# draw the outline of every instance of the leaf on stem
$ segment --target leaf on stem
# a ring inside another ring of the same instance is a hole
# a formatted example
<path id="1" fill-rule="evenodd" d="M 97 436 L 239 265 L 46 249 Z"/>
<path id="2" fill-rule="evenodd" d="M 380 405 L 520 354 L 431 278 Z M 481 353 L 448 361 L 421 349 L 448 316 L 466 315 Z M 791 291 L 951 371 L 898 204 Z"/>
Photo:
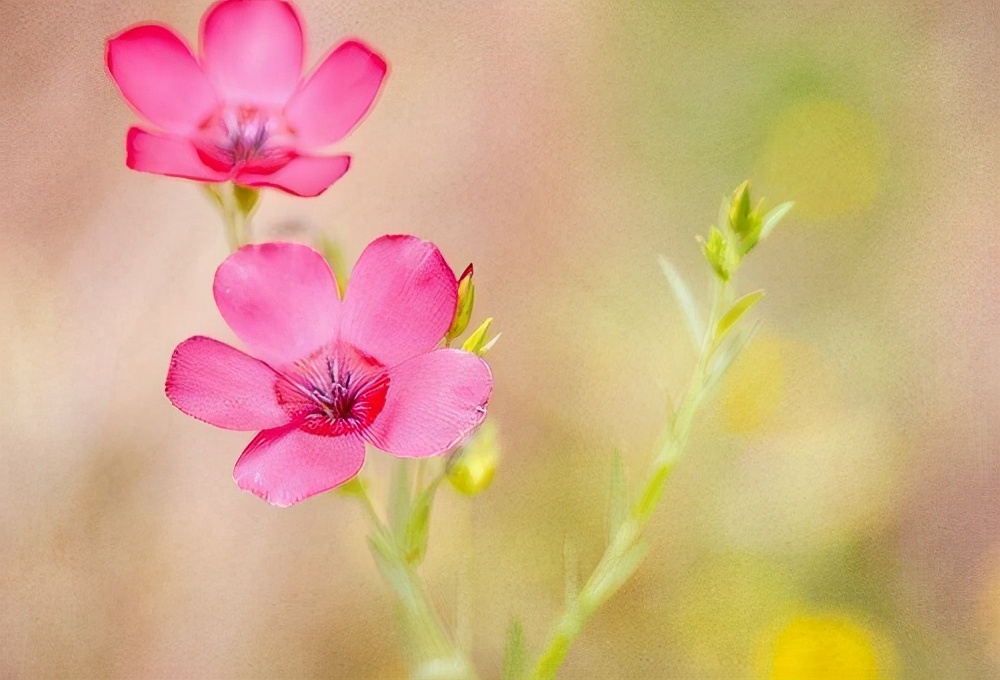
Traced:
<path id="1" fill-rule="evenodd" d="M 508 628 L 507 639 L 504 655 L 502 680 L 522 680 L 527 676 L 528 668 L 528 654 L 522 626 L 518 618 L 513 618 Z"/>
<path id="2" fill-rule="evenodd" d="M 739 355 L 758 333 L 763 321 L 759 320 L 751 327 L 738 332 L 720 353 L 715 357 L 707 375 L 704 393 L 706 397 L 714 393 L 728 369 Z"/>
<path id="3" fill-rule="evenodd" d="M 219 187 L 217 184 L 212 184 L 206 183 L 201 185 L 203 188 L 207 196 L 225 213 L 225 204 L 223 196 Z"/>
<path id="4" fill-rule="evenodd" d="M 765 215 L 763 219 L 763 224 L 761 228 L 759 240 L 765 239 L 769 234 L 793 207 L 794 202 L 786 202 L 777 206 Z"/>
<path id="5" fill-rule="evenodd" d="M 609 510 L 609 542 L 611 541 L 622 525 L 628 519 L 630 505 L 624 461 L 620 451 L 616 450 L 613 456 L 613 463 L 612 467 Z"/>
<path id="6" fill-rule="evenodd" d="M 728 334 L 741 318 L 748 311 L 759 302 L 763 298 L 765 294 L 763 290 L 758 290 L 747 294 L 737 299 L 726 313 L 722 317 L 717 324 L 712 344 L 712 348 L 718 347 L 720 343 L 724 341 Z"/>
<path id="7" fill-rule="evenodd" d="M 675 296 L 686 317 L 693 343 L 697 347 L 700 343 L 703 324 L 696 304 L 690 290 L 677 270 L 664 256 L 660 255 L 658 259 L 660 267 L 668 281 Z"/>
<path id="8" fill-rule="evenodd" d="M 612 595 L 632 576 L 647 554 L 649 545 L 648 541 L 643 538 L 639 538 L 620 555 L 615 559 L 607 563 L 606 569 L 596 571 L 592 577 L 593 582 L 591 607 L 597 608 Z"/>
<path id="9" fill-rule="evenodd" d="M 426 553 L 428 539 L 431 510 L 434 494 L 441 479 L 438 479 L 420 493 L 414 502 L 402 538 L 402 549 L 404 557 L 409 564 L 418 565 L 422 562 Z"/>

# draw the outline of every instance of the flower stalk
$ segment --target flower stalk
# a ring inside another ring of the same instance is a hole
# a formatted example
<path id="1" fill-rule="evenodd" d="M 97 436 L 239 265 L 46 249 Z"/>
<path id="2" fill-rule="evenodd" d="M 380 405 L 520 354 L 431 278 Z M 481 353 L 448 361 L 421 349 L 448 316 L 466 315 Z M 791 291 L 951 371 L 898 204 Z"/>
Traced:
<path id="1" fill-rule="evenodd" d="M 239 248 L 252 242 L 252 219 L 260 202 L 260 190 L 231 183 L 224 184 L 204 184 L 205 191 L 220 210 L 224 221 L 226 238 L 231 252 L 235 252 Z"/>
<path id="2" fill-rule="evenodd" d="M 686 449 L 694 419 L 700 407 L 713 391 L 732 362 L 753 336 L 756 327 L 742 332 L 731 333 L 743 316 L 764 295 L 760 290 L 735 300 L 733 276 L 742 259 L 764 235 L 755 225 L 768 224 L 767 234 L 792 205 L 784 204 L 767 215 L 760 215 L 761 205 L 754 212 L 749 209 L 749 185 L 745 183 L 736 190 L 731 201 L 724 201 L 720 228 L 712 227 L 709 240 L 703 243 L 703 252 L 713 272 L 712 299 L 708 320 L 702 328 L 694 328 L 700 317 L 683 282 L 673 267 L 664 261 L 664 269 L 693 327 L 694 337 L 700 338 L 699 354 L 688 385 L 675 409 L 672 405 L 646 480 L 637 499 L 630 503 L 623 477 L 612 490 L 612 503 L 628 509 L 612 519 L 611 536 L 606 549 L 590 577 L 578 593 L 570 597 L 529 677 L 533 680 L 548 680 L 555 678 L 577 636 L 591 617 L 631 576 L 645 557 L 647 547 L 644 532 L 662 496 L 669 476 Z"/>
<path id="3" fill-rule="evenodd" d="M 425 553 L 430 510 L 436 490 L 444 478 L 443 470 L 425 487 L 417 486 L 411 503 L 408 493 L 400 492 L 407 486 L 406 461 L 397 462 L 397 471 L 388 523 L 382 521 L 362 481 L 352 488 L 352 493 L 361 500 L 370 529 L 368 542 L 374 561 L 395 599 L 404 649 L 412 680 L 476 680 L 477 676 L 471 662 L 444 626 L 431 601 L 425 584 L 417 569 Z"/>

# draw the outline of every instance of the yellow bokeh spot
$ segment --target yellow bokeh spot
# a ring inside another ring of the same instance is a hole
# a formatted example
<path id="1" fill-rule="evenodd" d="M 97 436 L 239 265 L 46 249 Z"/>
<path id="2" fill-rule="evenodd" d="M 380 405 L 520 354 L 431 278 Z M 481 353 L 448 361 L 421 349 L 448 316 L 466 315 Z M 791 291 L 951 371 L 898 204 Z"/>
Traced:
<path id="1" fill-rule="evenodd" d="M 774 124 L 760 163 L 760 176 L 768 194 L 783 199 L 794 200 L 796 217 L 802 219 L 823 220 L 863 211 L 871 206 L 879 192 L 883 171 L 883 157 L 880 131 L 871 117 L 838 101 L 803 101 L 787 109 Z"/>
<path id="2" fill-rule="evenodd" d="M 811 345 L 774 334 L 764 330 L 748 345 L 726 373 L 720 392 L 720 404 L 724 424 L 730 431 L 744 436 L 792 431 L 806 424 L 810 425 L 828 420 L 832 412 L 841 408 L 838 393 L 840 381 L 827 360 Z"/>
<path id="3" fill-rule="evenodd" d="M 782 340 L 772 335 L 762 333 L 749 345 L 731 367 L 723 383 L 721 402 L 725 423 L 731 430 L 740 434 L 749 434 L 760 430 L 774 415 L 782 402 L 786 387 L 784 350 Z"/>
<path id="4" fill-rule="evenodd" d="M 771 680 L 879 680 L 885 676 L 879 674 L 879 662 L 875 641 L 869 631 L 846 618 L 834 617 L 800 617 L 793 620 L 778 634 L 773 643 L 769 672 L 764 676 Z"/>

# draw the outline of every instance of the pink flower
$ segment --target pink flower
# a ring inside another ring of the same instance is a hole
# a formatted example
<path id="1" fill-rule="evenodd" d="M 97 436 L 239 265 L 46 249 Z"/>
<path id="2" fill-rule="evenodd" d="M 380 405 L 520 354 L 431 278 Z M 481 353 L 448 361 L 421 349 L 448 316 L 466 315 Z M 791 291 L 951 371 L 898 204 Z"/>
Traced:
<path id="1" fill-rule="evenodd" d="M 333 273 L 321 255 L 307 246 L 285 243 L 244 246 L 219 265 L 214 284 L 215 301 L 225 321 L 258 358 L 206 337 L 193 337 L 180 344 L 174 352 L 166 382 L 166 395 L 180 411 L 218 427 L 237 430 L 261 430 L 238 459 L 233 474 L 239 486 L 275 505 L 287 506 L 346 482 L 360 471 L 365 457 L 365 441 L 397 457 L 425 457 L 450 451 L 483 422 L 493 380 L 487 364 L 473 353 L 438 347 L 456 312 L 456 279 L 435 245 L 410 236 L 385 236 L 369 244 L 356 263 L 345 297 L 341 300 Z"/>
<path id="2" fill-rule="evenodd" d="M 307 78 L 302 77 L 305 48 L 303 28 L 293 4 L 279 0 L 221 0 L 205 11 L 200 28 L 200 61 L 173 28 L 157 24 L 144 24 L 129 28 L 107 40 L 106 66 L 125 99 L 157 132 L 133 126 L 127 134 L 127 166 L 135 170 L 208 182 L 233 181 L 244 186 L 273 187 L 301 196 L 317 196 L 346 172 L 351 161 L 348 155 L 324 156 L 315 153 L 346 136 L 371 107 L 388 69 L 385 60 L 361 42 L 351 39 L 333 49 Z"/>

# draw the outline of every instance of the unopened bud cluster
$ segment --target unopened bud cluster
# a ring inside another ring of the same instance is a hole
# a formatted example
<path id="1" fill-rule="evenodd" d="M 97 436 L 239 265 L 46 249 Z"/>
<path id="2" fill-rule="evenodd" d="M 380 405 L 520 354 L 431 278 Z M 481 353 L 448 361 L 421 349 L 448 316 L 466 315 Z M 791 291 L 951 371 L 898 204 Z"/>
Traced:
<path id="1" fill-rule="evenodd" d="M 776 225 L 792 206 L 791 202 L 782 204 L 765 214 L 765 203 L 762 198 L 754 208 L 752 205 L 749 181 L 744 181 L 734 192 L 731 198 L 723 201 L 719 217 L 719 226 L 711 226 L 707 240 L 699 237 L 704 256 L 721 281 L 728 281 L 746 255 L 761 241 L 766 238 Z"/>

